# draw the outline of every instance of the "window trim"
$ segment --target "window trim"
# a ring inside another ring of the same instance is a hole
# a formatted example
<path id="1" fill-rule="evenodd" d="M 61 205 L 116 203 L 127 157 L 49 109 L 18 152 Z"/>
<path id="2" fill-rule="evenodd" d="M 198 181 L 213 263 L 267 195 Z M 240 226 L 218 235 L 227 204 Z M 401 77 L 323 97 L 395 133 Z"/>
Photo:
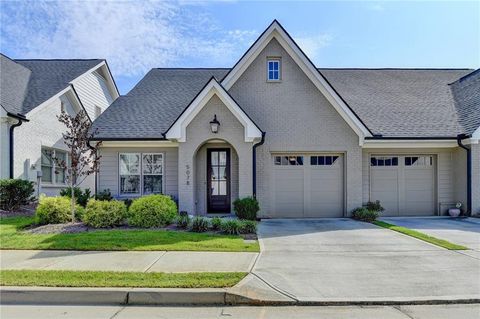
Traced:
<path id="1" fill-rule="evenodd" d="M 270 82 L 277 83 L 282 81 L 282 68 L 281 57 L 267 57 L 266 66 L 266 76 L 267 82 Z M 271 79 L 269 78 L 269 74 L 270 70 L 269 69 L 269 62 L 277 62 L 278 64 L 278 79 Z"/>
<path id="2" fill-rule="evenodd" d="M 143 161 L 143 155 L 162 155 L 162 192 L 159 194 L 166 194 L 165 190 L 166 184 L 166 177 L 165 179 L 166 171 L 165 172 L 166 164 L 166 152 L 118 152 L 117 157 L 117 192 L 118 196 L 123 198 L 136 197 L 144 196 L 144 184 Z M 125 155 L 126 154 L 138 154 L 140 157 L 139 170 L 140 180 L 139 193 L 133 193 L 127 194 L 121 193 L 121 184 L 120 163 L 120 159 L 121 155 Z M 148 196 L 155 193 L 149 193 Z"/>
<path id="3" fill-rule="evenodd" d="M 51 181 L 44 181 L 42 180 L 43 176 L 43 171 L 42 173 L 42 177 L 39 182 L 43 185 L 54 186 L 64 186 L 68 184 L 64 181 L 65 182 L 58 182 L 57 183 L 56 178 L 58 174 L 55 174 L 56 169 L 57 167 L 56 162 L 53 158 L 57 157 L 56 156 L 56 151 L 63 153 L 65 153 L 65 160 L 68 166 L 70 158 L 69 153 L 67 150 L 59 149 L 54 148 L 45 146 L 41 146 L 40 168 L 40 172 L 41 171 L 43 166 L 47 167 L 47 166 L 42 163 L 42 155 L 43 157 L 42 151 L 44 150 L 48 150 L 52 152 L 52 158 L 51 156 L 52 165 L 48 167 L 52 167 L 51 179 L 52 177 Z"/>

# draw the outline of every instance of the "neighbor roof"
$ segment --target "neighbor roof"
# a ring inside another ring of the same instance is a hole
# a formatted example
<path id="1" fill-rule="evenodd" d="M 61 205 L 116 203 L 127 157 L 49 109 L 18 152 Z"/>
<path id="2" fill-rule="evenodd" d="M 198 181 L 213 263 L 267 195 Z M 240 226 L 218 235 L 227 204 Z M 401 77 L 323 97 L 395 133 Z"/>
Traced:
<path id="1" fill-rule="evenodd" d="M 399 138 L 403 137 L 436 138 L 446 137 L 453 138 L 462 133 L 468 133 L 463 122 L 468 123 L 468 130 L 474 130 L 479 124 L 478 100 L 479 94 L 471 84 L 471 95 L 456 93 L 457 105 L 455 102 L 449 84 L 472 72 L 468 69 L 318 69 L 322 74 L 355 113 L 375 135 L 386 137 Z M 164 139 L 163 134 L 200 91 L 213 75 L 219 81 L 228 73 L 229 69 L 215 69 L 152 69 L 128 94 L 117 99 L 92 125 L 99 131 L 96 139 Z M 473 80 L 462 82 L 463 87 L 468 83 L 479 83 L 478 76 Z M 457 90 L 456 86 L 452 84 L 452 89 Z M 467 96 L 475 96 L 476 100 Z"/>
<path id="2" fill-rule="evenodd" d="M 152 69 L 145 76 L 128 94 L 120 97 L 93 122 L 93 129 L 99 129 L 95 139 L 164 139 L 163 135 L 183 111 L 212 77 L 221 80 L 230 69 Z"/>
<path id="3" fill-rule="evenodd" d="M 463 77 L 451 84 L 451 87 L 460 123 L 463 127 L 465 134 L 472 135 L 480 126 L 480 69 L 479 69 Z"/>
<path id="4" fill-rule="evenodd" d="M 2 105 L 7 111 L 15 114 L 19 113 L 24 115 L 56 94 L 60 92 L 69 86 L 71 81 L 94 67 L 103 61 L 102 59 L 78 59 L 56 60 L 12 60 L 2 54 L 1 59 L 1 67 L 0 74 L 2 95 L 6 94 L 15 98 L 7 98 L 5 102 L 2 97 Z M 24 87 L 28 78 L 28 84 Z"/>

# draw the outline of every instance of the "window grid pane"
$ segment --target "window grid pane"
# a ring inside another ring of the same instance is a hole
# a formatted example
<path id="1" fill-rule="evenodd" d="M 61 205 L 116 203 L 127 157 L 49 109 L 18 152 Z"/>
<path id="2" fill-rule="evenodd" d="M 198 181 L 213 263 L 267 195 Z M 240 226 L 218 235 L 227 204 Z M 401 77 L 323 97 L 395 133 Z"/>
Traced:
<path id="1" fill-rule="evenodd" d="M 278 60 L 269 60 L 267 64 L 267 72 L 268 80 L 279 80 L 280 78 L 280 61 Z"/>
<path id="2" fill-rule="evenodd" d="M 370 164 L 372 166 L 398 166 L 398 157 L 384 156 L 374 156 L 376 157 L 371 157 Z"/>
<path id="3" fill-rule="evenodd" d="M 316 166 L 314 165 L 323 166 L 329 166 L 334 165 L 339 156 L 311 156 L 311 165 Z"/>

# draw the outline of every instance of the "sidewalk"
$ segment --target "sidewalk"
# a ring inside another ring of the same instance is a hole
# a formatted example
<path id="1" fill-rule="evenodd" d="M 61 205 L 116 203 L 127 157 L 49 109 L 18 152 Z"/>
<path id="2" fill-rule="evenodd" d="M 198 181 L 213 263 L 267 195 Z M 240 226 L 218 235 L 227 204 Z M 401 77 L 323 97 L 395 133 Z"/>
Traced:
<path id="1" fill-rule="evenodd" d="M 135 251 L 70 251 L 48 250 L 0 250 L 0 261 L 1 269 L 24 269 L 47 270 L 120 271 L 143 272 L 250 272 L 259 253 L 241 252 L 195 252 L 173 251 L 147 251 L 143 252 Z"/>

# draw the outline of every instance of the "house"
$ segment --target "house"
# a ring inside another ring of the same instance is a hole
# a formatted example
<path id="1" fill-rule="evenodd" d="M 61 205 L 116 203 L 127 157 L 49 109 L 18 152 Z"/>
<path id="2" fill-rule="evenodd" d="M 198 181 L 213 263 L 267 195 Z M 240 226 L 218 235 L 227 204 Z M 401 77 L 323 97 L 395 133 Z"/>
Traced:
<path id="1" fill-rule="evenodd" d="M 0 177 L 26 179 L 35 182 L 38 193 L 44 193 L 48 195 L 55 195 L 65 186 L 64 175 L 61 171 L 55 175 L 55 164 L 51 157 L 64 157 L 68 160 L 68 155 L 61 135 L 66 131 L 66 127 L 58 121 L 57 117 L 63 109 L 72 116 L 83 108 L 92 121 L 108 108 L 119 95 L 106 61 L 101 59 L 83 60 L 13 60 L 0 54 L 0 100 L 1 104 L 0 113 Z M 94 180 L 93 176 L 82 183 L 83 187 L 94 187 Z"/>
<path id="2" fill-rule="evenodd" d="M 197 214 L 227 214 L 232 212 L 232 202 L 238 197 L 255 196 L 260 202 L 262 218 L 304 218 L 349 216 L 352 210 L 371 200 L 379 200 L 386 209 L 384 215 L 442 215 L 459 200 L 471 214 L 480 214 L 480 72 L 467 69 L 318 69 L 278 22 L 274 21 L 260 36 L 232 68 L 153 69 L 127 94 L 118 98 L 92 125 L 100 132 L 94 140 L 102 141 L 100 170 L 97 180 L 99 190 L 108 189 L 118 198 L 133 197 L 154 193 L 168 194 L 178 199 L 180 211 Z"/>

